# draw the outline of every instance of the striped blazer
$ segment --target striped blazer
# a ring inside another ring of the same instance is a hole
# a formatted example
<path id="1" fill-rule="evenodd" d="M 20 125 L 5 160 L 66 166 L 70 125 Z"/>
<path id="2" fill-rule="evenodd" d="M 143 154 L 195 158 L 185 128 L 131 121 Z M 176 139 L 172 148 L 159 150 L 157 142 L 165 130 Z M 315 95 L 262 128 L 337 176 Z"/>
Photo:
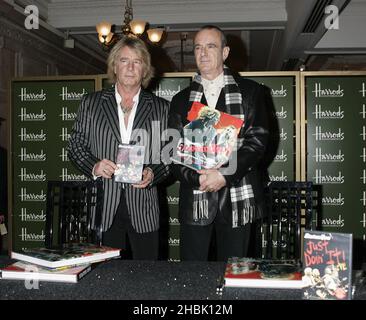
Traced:
<path id="1" fill-rule="evenodd" d="M 106 232 L 111 226 L 120 200 L 122 187 L 124 188 L 128 211 L 134 229 L 139 233 L 144 233 L 159 230 L 159 210 L 158 195 L 156 184 L 167 176 L 167 167 L 160 162 L 161 149 L 163 145 L 162 133 L 167 127 L 167 120 L 169 108 L 169 103 L 165 100 L 156 96 L 149 92 L 142 89 L 140 93 L 139 100 L 134 121 L 130 143 L 137 143 L 145 145 L 145 166 L 150 167 L 154 173 L 154 181 L 150 186 L 144 189 L 137 189 L 128 184 L 115 183 L 113 179 L 103 179 L 104 197 L 102 221 L 102 230 Z M 84 96 L 81 102 L 68 144 L 68 156 L 75 166 L 87 176 L 92 178 L 92 169 L 97 162 L 103 159 L 108 159 L 115 162 L 118 146 L 122 142 L 120 134 L 117 104 L 115 97 L 115 88 L 92 93 Z"/>

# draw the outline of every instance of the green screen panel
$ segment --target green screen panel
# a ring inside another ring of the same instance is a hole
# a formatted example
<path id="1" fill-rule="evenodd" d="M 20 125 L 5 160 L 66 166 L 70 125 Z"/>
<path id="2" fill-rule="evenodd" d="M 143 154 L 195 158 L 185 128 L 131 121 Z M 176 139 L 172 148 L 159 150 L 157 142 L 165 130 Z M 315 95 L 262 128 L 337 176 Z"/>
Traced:
<path id="1" fill-rule="evenodd" d="M 19 250 L 44 245 L 45 236 L 44 232 L 46 209 L 47 180 L 76 181 L 87 179 L 71 165 L 66 153 L 66 147 L 82 96 L 95 90 L 95 79 L 86 80 L 46 80 L 12 81 L 12 174 L 13 178 L 12 191 L 12 219 L 13 223 L 12 238 L 12 250 Z"/>
<path id="2" fill-rule="evenodd" d="M 269 173 L 271 181 L 294 181 L 296 177 L 295 159 L 296 155 L 295 151 L 296 139 L 295 121 L 296 115 L 296 76 L 244 76 L 244 78 L 250 79 L 259 83 L 271 89 L 271 93 L 276 112 L 276 115 L 278 120 L 280 140 L 276 156 L 269 168 Z"/>
<path id="3" fill-rule="evenodd" d="M 366 102 L 366 76 L 335 76 L 305 76 L 305 82 L 307 129 L 306 133 L 307 147 L 306 159 L 307 163 L 307 179 L 322 186 L 322 207 L 321 228 L 326 231 L 353 233 L 355 239 L 365 239 L 366 187 L 366 137 L 365 126 L 366 112 L 365 108 Z"/>

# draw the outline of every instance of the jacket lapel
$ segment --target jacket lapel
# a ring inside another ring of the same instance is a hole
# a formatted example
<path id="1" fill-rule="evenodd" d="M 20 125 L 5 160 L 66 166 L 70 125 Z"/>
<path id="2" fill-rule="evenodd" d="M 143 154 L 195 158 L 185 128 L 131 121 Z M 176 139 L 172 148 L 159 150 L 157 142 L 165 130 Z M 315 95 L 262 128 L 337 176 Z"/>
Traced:
<path id="1" fill-rule="evenodd" d="M 216 106 L 216 108 L 218 111 L 227 112 L 227 110 L 225 102 L 225 95 L 224 90 L 221 90 Z"/>
<path id="2" fill-rule="evenodd" d="M 136 141 L 137 135 L 138 132 L 135 132 L 139 129 L 146 129 L 146 128 L 145 124 L 150 115 L 152 111 L 152 101 L 151 94 L 145 90 L 141 89 L 139 100 L 134 120 L 132 132 L 130 140 L 132 141 Z"/>
<path id="3" fill-rule="evenodd" d="M 119 123 L 117 107 L 117 103 L 115 97 L 115 91 L 114 87 L 112 88 L 107 90 L 103 92 L 102 99 L 102 105 L 101 107 L 106 116 L 107 121 L 110 126 L 112 132 L 115 137 L 119 143 L 121 143 L 121 139 L 119 127 Z"/>

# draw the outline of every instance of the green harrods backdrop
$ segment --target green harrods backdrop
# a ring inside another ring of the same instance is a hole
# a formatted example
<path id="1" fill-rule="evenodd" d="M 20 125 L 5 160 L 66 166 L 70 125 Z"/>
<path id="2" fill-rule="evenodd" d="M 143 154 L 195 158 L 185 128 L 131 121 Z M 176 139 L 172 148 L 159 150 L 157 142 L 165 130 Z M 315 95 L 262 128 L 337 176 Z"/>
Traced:
<path id="1" fill-rule="evenodd" d="M 366 225 L 366 133 L 365 129 L 366 125 L 366 75 L 324 76 L 309 75 L 305 80 L 305 92 L 307 129 L 306 134 L 306 179 L 322 185 L 322 212 L 321 223 L 324 230 L 329 231 L 340 231 L 353 234 L 354 238 L 365 241 Z"/>
<path id="2" fill-rule="evenodd" d="M 250 78 L 270 88 L 278 120 L 280 139 L 276 157 L 270 168 L 270 180 L 286 181 L 307 179 L 323 186 L 323 199 L 322 226 L 330 231 L 351 232 L 356 239 L 365 239 L 366 188 L 365 141 L 365 92 L 366 74 L 355 76 L 305 76 L 304 87 L 300 88 L 300 72 L 280 72 L 276 73 L 241 73 L 245 77 Z M 69 161 L 65 149 L 81 98 L 85 94 L 109 85 L 104 76 L 89 77 L 68 77 L 33 79 L 17 79 L 12 82 L 11 175 L 9 190 L 11 195 L 12 245 L 13 250 L 43 245 L 45 217 L 47 180 L 76 181 L 86 179 L 81 173 L 76 171 Z M 170 183 L 163 189 L 162 231 L 168 242 L 168 260 L 179 260 L 178 183 Z M 151 89 L 156 94 L 170 101 L 173 95 L 189 85 L 193 74 L 174 73 L 155 80 Z M 344 95 L 337 97 L 331 96 L 337 90 Z M 300 105 L 300 92 L 304 98 Z"/>

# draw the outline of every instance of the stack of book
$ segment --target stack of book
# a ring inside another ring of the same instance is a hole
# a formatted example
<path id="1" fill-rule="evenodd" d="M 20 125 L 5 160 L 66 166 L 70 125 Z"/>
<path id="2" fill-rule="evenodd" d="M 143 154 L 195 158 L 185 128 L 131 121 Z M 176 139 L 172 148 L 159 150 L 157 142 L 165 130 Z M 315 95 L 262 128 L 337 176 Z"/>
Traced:
<path id="1" fill-rule="evenodd" d="M 228 261 L 225 272 L 224 279 L 226 287 L 260 288 L 283 288 L 300 289 L 304 287 L 304 284 L 302 280 L 302 270 L 300 261 L 292 260 L 271 260 L 246 258 L 230 257 Z"/>
<path id="2" fill-rule="evenodd" d="M 91 271 L 93 264 L 120 256 L 120 249 L 113 248 L 85 243 L 79 243 L 66 245 L 61 248 L 52 249 L 46 248 L 42 248 L 26 249 L 21 252 L 12 252 L 11 259 L 20 260 L 6 267 L 0 271 L 2 280 L 3 279 L 33 280 L 59 282 L 66 282 L 75 283 L 89 272 Z"/>

